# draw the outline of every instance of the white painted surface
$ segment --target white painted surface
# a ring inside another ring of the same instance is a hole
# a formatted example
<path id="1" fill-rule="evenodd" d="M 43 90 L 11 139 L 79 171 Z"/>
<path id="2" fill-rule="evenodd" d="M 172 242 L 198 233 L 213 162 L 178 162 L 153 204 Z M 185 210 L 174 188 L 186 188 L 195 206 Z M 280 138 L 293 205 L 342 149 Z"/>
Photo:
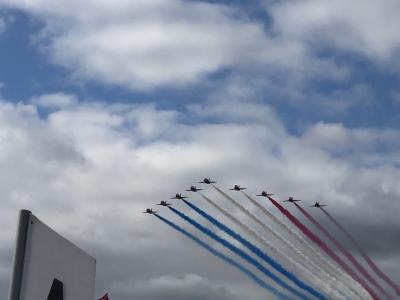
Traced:
<path id="1" fill-rule="evenodd" d="M 21 300 L 46 300 L 48 296 L 54 277 L 63 282 L 64 287 L 64 300 L 94 300 L 94 294 L 96 262 L 95 259 L 58 234 L 33 215 L 31 215 L 31 219 L 29 225 L 24 266 L 21 295 Z"/>

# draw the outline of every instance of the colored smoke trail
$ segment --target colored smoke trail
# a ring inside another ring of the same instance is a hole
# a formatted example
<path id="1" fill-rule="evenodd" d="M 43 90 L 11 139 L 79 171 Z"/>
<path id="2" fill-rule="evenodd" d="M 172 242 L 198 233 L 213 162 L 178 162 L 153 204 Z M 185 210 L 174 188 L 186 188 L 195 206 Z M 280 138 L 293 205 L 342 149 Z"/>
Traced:
<path id="1" fill-rule="evenodd" d="M 212 200 L 206 196 L 201 193 L 199 193 L 201 197 L 213 206 L 234 223 L 236 224 L 246 232 L 253 237 L 260 243 L 280 258 L 281 261 L 287 261 L 290 265 L 296 269 L 299 269 L 302 273 L 305 276 L 315 285 L 324 290 L 330 297 L 330 299 L 347 299 L 342 295 L 334 290 L 328 285 L 314 275 L 307 269 L 302 265 L 301 265 L 288 256 L 283 252 L 278 250 L 276 247 L 271 244 L 261 235 L 248 225 L 242 222 Z"/>
<path id="2" fill-rule="evenodd" d="M 351 235 L 339 222 L 324 209 L 320 208 L 333 223 L 344 233 L 353 244 L 360 253 L 371 269 L 384 281 L 390 286 L 394 289 L 397 294 L 400 295 L 400 287 L 394 282 L 385 274 L 378 267 L 372 260 L 364 251 L 354 238 Z"/>
<path id="3" fill-rule="evenodd" d="M 202 247 L 210 252 L 214 255 L 242 272 L 260 286 L 265 289 L 279 298 L 283 300 L 289 300 L 290 298 L 280 292 L 276 289 L 265 282 L 256 275 L 251 271 L 237 262 L 232 259 L 221 252 L 211 247 L 207 244 L 196 237 L 181 227 L 170 221 L 156 214 L 154 214 L 157 218 L 192 240 Z"/>
<path id="4" fill-rule="evenodd" d="M 230 236 L 238 241 L 252 252 L 271 266 L 299 287 L 303 289 L 319 299 L 326 299 L 324 295 L 319 292 L 299 279 L 292 273 L 284 268 L 281 264 L 276 261 L 256 246 L 228 227 L 217 220 L 213 217 L 202 210 L 195 205 L 185 200 L 182 201 L 198 213 L 203 217 L 222 230 Z"/>
<path id="5" fill-rule="evenodd" d="M 350 282 L 357 285 L 359 284 L 349 277 L 343 282 L 338 278 L 343 276 L 348 277 L 348 274 L 343 273 L 323 257 L 321 253 L 312 247 L 298 232 L 294 230 L 285 222 L 271 213 L 264 207 L 246 193 L 242 191 L 246 198 L 251 202 L 262 212 L 274 222 L 287 232 L 290 236 L 294 237 L 296 241 L 302 245 L 308 250 L 310 257 L 307 256 L 299 251 L 297 248 L 290 243 L 292 248 L 302 259 L 306 260 L 316 273 L 327 281 L 335 281 L 331 284 L 336 287 L 339 292 L 342 290 L 359 298 L 365 300 L 365 295 L 361 295 L 357 294 L 357 288 L 351 287 Z M 214 188 L 227 199 L 236 205 L 236 201 L 213 184 Z M 319 264 L 311 260 L 310 256 L 319 260 Z M 330 271 L 322 269 L 322 266 L 329 267 Z M 364 294 L 364 289 L 361 287 L 362 294 Z M 262 226 L 268 226 L 262 222 Z M 269 230 L 269 225 L 266 230 Z"/>
<path id="6" fill-rule="evenodd" d="M 283 214 L 297 227 L 309 238 L 315 243 L 327 254 L 336 262 L 352 277 L 357 281 L 366 289 L 373 299 L 378 300 L 380 299 L 375 293 L 365 282 L 362 278 L 361 278 L 336 255 L 325 243 L 314 234 L 304 225 L 295 217 L 275 200 L 269 196 L 268 198 L 279 210 Z"/>
<path id="7" fill-rule="evenodd" d="M 194 220 L 183 213 L 172 207 L 167 207 L 181 218 L 219 243 L 251 264 L 279 285 L 301 299 L 306 300 L 310 299 L 289 285 L 261 264 L 255 259 L 242 250 L 232 244 L 228 241 L 220 237 L 212 231 L 206 227 L 205 227 L 198 223 Z"/>
<path id="8" fill-rule="evenodd" d="M 294 204 L 305 217 L 312 223 L 331 241 L 342 253 L 352 264 L 364 277 L 378 289 L 381 293 L 390 298 L 392 298 L 375 280 L 355 258 L 351 253 L 346 250 L 343 246 L 336 238 L 332 236 L 328 230 L 324 227 L 312 216 L 307 212 L 298 204 L 294 202 Z"/>

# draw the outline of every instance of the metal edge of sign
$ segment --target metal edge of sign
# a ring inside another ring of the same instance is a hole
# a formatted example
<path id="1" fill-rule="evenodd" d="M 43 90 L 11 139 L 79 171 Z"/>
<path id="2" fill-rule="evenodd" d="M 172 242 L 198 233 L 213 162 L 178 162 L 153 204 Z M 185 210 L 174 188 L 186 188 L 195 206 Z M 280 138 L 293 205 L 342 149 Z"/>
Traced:
<path id="1" fill-rule="evenodd" d="M 9 296 L 9 300 L 20 300 L 21 287 L 23 276 L 26 247 L 30 218 L 32 214 L 31 211 L 24 209 L 20 211 L 18 225 L 14 256 L 13 261 L 13 267 L 10 288 Z"/>

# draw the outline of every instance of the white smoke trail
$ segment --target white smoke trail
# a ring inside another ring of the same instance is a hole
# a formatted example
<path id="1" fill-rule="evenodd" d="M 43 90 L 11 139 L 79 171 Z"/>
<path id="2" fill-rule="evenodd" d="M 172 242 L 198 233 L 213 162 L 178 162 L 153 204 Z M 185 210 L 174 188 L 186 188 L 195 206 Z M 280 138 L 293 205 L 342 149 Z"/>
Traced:
<path id="1" fill-rule="evenodd" d="M 306 260 L 310 261 L 310 267 L 313 267 L 314 271 L 333 286 L 346 291 L 348 295 L 356 296 L 357 295 L 359 299 L 365 300 L 366 299 L 371 299 L 370 295 L 364 289 L 361 285 L 339 269 L 333 265 L 322 256 L 320 252 L 313 248 L 300 234 L 293 230 L 292 230 L 290 226 L 282 220 L 278 218 L 244 192 L 241 192 L 266 215 L 286 231 L 306 248 L 310 257 L 318 258 L 319 264 L 315 263 L 308 257 L 303 254 L 302 255 Z M 231 197 L 214 185 L 212 186 L 222 195 L 240 209 L 248 216 L 262 226 L 264 223 L 251 213 L 243 206 Z M 324 268 L 325 269 L 320 269 L 319 265 Z M 301 253 L 299 250 L 295 253 Z M 296 250 L 296 247 L 291 248 Z"/>
<path id="2" fill-rule="evenodd" d="M 328 260 L 311 244 L 297 231 L 286 223 L 285 221 L 271 213 L 263 206 L 256 201 L 246 193 L 242 191 L 242 192 L 246 197 L 249 200 L 267 216 L 271 219 L 299 242 L 307 249 L 310 256 L 318 259 L 321 266 L 326 268 L 324 272 L 317 264 L 313 264 L 313 267 L 317 267 L 320 274 L 324 274 L 328 276 L 332 275 L 331 279 L 335 280 L 336 282 L 341 284 L 341 286 L 346 285 L 350 290 L 358 295 L 362 299 L 372 299 L 369 293 L 356 281 L 346 273 L 341 270 L 340 268 L 333 264 Z M 236 202 L 235 200 L 225 193 L 214 186 L 220 193 L 226 197 L 230 198 Z M 236 204 L 240 205 L 239 203 Z"/>
<path id="3" fill-rule="evenodd" d="M 324 291 L 328 296 L 329 294 L 329 299 L 341 299 L 343 300 L 348 299 L 338 291 L 334 289 L 329 285 L 325 283 L 313 274 L 306 268 L 302 265 L 298 263 L 288 256 L 283 252 L 279 251 L 276 247 L 271 244 L 261 235 L 248 225 L 243 223 L 223 208 L 207 197 L 200 192 L 201 197 L 213 206 L 234 223 L 237 225 L 250 235 L 254 237 L 257 241 L 265 247 L 276 256 L 281 263 L 284 262 L 289 265 L 292 270 L 294 269 L 299 276 L 298 270 L 300 271 L 302 276 L 311 282 L 318 288 Z"/>

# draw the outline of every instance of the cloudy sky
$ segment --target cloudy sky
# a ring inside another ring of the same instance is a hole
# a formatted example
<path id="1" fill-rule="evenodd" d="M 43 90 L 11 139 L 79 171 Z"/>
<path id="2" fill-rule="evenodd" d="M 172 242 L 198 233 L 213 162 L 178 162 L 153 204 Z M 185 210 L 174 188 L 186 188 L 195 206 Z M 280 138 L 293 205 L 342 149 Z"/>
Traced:
<path id="1" fill-rule="evenodd" d="M 268 0 L 248 1 L 144 0 L 86 1 L 64 0 L 0 0 L 0 235 L 0 294 L 7 295 L 18 209 L 26 208 L 98 259 L 96 296 L 108 290 L 113 299 L 183 300 L 188 299 L 265 299 L 266 293 L 240 274 L 154 218 L 140 213 L 144 209 L 171 197 L 206 176 L 217 179 L 221 189 L 241 183 L 253 196 L 262 189 L 274 191 L 278 200 L 293 195 L 307 203 L 318 201 L 329 204 L 329 211 L 344 223 L 381 268 L 400 283 L 400 203 L 400 2 L 396 0 L 336 0 Z M 228 208 L 228 204 L 210 188 L 205 193 Z M 161 214 L 191 230 L 171 213 L 163 210 Z M 316 211 L 310 211 L 334 232 L 334 228 Z M 209 208 L 200 198 L 194 197 L 201 207 Z M 240 194 L 232 194 L 245 203 Z M 276 212 L 269 202 L 265 205 Z M 186 209 L 180 202 L 177 208 Z"/>

